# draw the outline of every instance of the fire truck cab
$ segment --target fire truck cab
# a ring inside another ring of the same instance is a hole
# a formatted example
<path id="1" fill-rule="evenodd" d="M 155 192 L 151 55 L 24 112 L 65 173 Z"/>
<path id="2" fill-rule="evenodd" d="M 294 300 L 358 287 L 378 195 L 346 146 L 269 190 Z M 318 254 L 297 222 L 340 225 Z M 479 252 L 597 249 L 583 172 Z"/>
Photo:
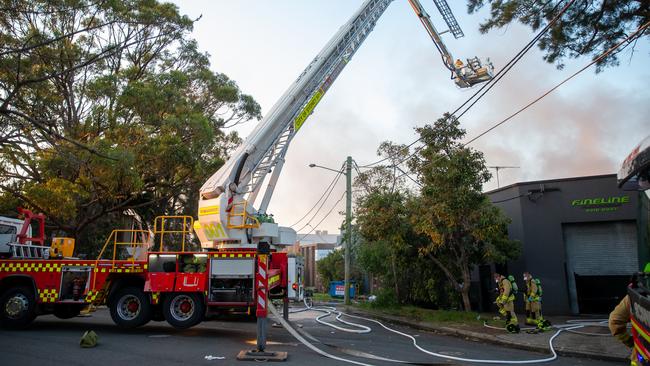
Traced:
<path id="1" fill-rule="evenodd" d="M 21 230 L 23 226 L 24 221 L 19 219 L 0 216 L 0 257 L 8 256 L 11 252 L 11 248 L 9 245 L 9 243 L 17 242 L 17 235 Z M 31 237 L 31 227 L 28 227 L 28 231 L 27 235 Z"/>

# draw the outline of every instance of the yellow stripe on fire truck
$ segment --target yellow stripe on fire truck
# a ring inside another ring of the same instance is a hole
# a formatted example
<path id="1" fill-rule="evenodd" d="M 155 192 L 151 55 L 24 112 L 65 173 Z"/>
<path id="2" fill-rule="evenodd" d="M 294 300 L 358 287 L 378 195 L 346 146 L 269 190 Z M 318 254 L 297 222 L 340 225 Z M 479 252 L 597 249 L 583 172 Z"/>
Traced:
<path id="1" fill-rule="evenodd" d="M 218 258 L 251 258 L 255 256 L 255 254 L 253 253 L 216 253 L 211 256 Z"/>
<path id="2" fill-rule="evenodd" d="M 33 262 L 15 263 L 8 263 L 0 263 L 0 272 L 61 272 L 61 268 L 62 264 L 58 263 Z"/>
<path id="3" fill-rule="evenodd" d="M 89 290 L 86 295 L 84 299 L 84 302 L 87 303 L 93 303 L 99 298 L 100 300 L 103 296 L 103 292 L 100 290 L 97 291 Z"/>
<path id="4" fill-rule="evenodd" d="M 273 276 L 268 279 L 268 285 L 270 286 L 276 282 L 280 280 L 280 275 L 278 274 Z"/>
<path id="5" fill-rule="evenodd" d="M 42 303 L 55 303 L 58 297 L 58 293 L 56 289 L 45 289 L 37 291 L 39 292 L 39 298 Z"/>

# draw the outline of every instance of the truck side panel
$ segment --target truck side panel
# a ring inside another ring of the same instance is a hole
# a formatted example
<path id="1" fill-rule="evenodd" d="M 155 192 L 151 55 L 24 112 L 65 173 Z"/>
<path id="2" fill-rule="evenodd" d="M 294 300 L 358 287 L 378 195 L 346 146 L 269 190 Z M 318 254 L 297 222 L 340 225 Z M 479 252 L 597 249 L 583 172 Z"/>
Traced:
<path id="1" fill-rule="evenodd" d="M 0 282 L 18 276 L 26 277 L 33 280 L 36 288 L 36 299 L 38 304 L 69 303 L 97 303 L 103 301 L 109 279 L 113 277 L 134 274 L 142 277 L 146 266 L 145 262 L 121 262 L 99 261 L 67 260 L 2 260 L 0 264 Z"/>

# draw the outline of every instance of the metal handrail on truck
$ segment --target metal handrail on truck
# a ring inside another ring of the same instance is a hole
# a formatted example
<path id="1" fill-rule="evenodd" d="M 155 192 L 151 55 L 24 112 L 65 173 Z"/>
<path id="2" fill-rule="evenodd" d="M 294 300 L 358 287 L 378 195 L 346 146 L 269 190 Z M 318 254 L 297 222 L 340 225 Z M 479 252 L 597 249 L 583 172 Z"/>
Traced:
<path id="1" fill-rule="evenodd" d="M 175 216 L 159 216 L 154 219 L 154 224 L 153 235 L 160 235 L 160 242 L 158 251 L 164 251 L 164 238 L 166 234 L 179 234 L 182 236 L 181 245 L 181 252 L 185 251 L 186 236 L 193 233 L 194 218 L 190 216 L 184 216 L 179 215 Z M 181 230 L 166 229 L 166 223 L 177 221 L 182 220 Z"/>

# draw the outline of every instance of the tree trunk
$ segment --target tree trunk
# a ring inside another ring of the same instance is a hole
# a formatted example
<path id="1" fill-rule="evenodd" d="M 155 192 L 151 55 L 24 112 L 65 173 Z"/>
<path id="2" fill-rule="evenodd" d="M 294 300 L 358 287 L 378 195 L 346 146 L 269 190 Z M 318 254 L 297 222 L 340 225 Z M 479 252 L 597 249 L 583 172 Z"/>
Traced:
<path id="1" fill-rule="evenodd" d="M 469 295 L 469 286 L 464 286 L 461 290 L 461 294 L 463 305 L 464 311 L 468 312 L 471 311 L 471 305 Z"/>
<path id="2" fill-rule="evenodd" d="M 470 284 L 471 279 L 469 269 L 463 263 L 461 271 L 463 282 L 460 288 L 463 303 L 464 311 L 471 312 L 471 305 L 469 296 Z"/>
<path id="3" fill-rule="evenodd" d="M 391 259 L 392 264 L 392 268 L 394 283 L 395 291 L 398 302 L 399 303 L 401 303 L 399 287 L 395 260 L 395 255 L 393 255 Z"/>

